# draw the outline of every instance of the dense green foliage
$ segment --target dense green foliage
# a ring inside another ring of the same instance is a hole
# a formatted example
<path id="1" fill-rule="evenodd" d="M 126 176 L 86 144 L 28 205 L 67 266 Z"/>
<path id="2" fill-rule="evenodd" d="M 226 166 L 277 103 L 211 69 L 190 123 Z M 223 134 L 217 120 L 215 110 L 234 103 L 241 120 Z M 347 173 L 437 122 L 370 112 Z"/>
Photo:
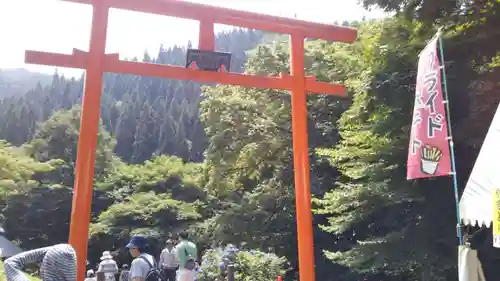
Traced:
<path id="1" fill-rule="evenodd" d="M 497 93 L 499 56 L 494 29 L 499 19 L 497 1 L 468 1 L 459 7 L 452 1 L 400 1 L 364 0 L 366 6 L 379 6 L 396 14 L 385 19 L 348 23 L 359 29 L 359 39 L 353 44 L 341 44 L 317 40 L 306 40 L 306 72 L 321 81 L 345 83 L 349 98 L 315 95 L 308 96 L 311 191 L 313 195 L 316 271 L 321 280 L 456 280 L 456 250 L 454 197 L 450 178 L 406 181 L 406 160 L 418 54 L 440 25 L 443 29 L 460 187 L 464 185 L 500 98 Z M 138 233 L 149 235 L 153 253 L 157 254 L 164 240 L 183 229 L 189 230 L 202 250 L 214 248 L 220 244 L 245 242 L 247 246 L 274 255 L 239 253 L 241 267 L 246 267 L 237 280 L 274 280 L 281 262 L 289 261 L 293 272 L 298 267 L 296 243 L 290 96 L 288 92 L 219 85 L 202 85 L 192 82 L 125 75 L 107 74 L 104 83 L 90 233 L 90 261 L 95 262 L 103 250 L 118 249 L 120 262 L 130 261 L 122 246 L 131 234 Z M 68 233 L 77 144 L 82 83 L 80 79 L 69 79 L 55 73 L 49 85 L 39 84 L 25 94 L 0 93 L 0 145 L 0 222 L 12 239 L 29 248 L 65 241 Z M 252 31 L 236 30 L 217 36 L 217 49 L 233 53 L 233 71 L 264 75 L 289 72 L 289 49 L 286 37 Z M 141 61 L 183 65 L 186 49 L 175 46 L 166 50 L 162 47 L 155 59 L 146 53 Z M 208 251 L 205 256 L 206 269 L 199 280 L 214 280 L 217 273 L 215 252 Z M 484 260 L 486 268 L 494 263 Z"/>
<path id="2" fill-rule="evenodd" d="M 252 250 L 248 251 L 239 251 L 238 249 L 231 253 L 227 253 L 227 249 L 211 249 L 206 251 L 202 258 L 202 265 L 198 271 L 198 280 L 203 281 L 219 281 L 221 276 L 226 276 L 230 263 L 234 268 L 235 276 L 235 280 L 250 281 L 255 280 L 270 281 L 274 281 L 278 275 L 283 273 L 283 266 L 285 263 L 285 259 L 277 256 L 275 254 Z"/>

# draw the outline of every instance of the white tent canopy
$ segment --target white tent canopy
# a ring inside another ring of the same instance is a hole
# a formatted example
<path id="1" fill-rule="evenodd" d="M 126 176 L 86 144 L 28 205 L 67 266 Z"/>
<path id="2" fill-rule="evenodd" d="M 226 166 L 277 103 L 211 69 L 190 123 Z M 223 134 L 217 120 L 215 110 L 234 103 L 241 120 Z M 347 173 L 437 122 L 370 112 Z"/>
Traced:
<path id="1" fill-rule="evenodd" d="M 0 225 L 0 258 L 3 258 L 10 257 L 17 254 L 22 252 L 22 249 L 3 236 L 5 232 L 3 228 Z"/>
<path id="2" fill-rule="evenodd" d="M 14 255 L 21 253 L 22 251 L 20 248 L 4 237 L 5 236 L 0 235 L 0 257 L 4 257 L 4 258 L 13 256 Z"/>
<path id="3" fill-rule="evenodd" d="M 484 274 L 480 260 L 479 261 L 477 250 L 472 250 L 469 246 L 459 245 L 458 259 L 459 281 L 486 281 Z"/>
<path id="4" fill-rule="evenodd" d="M 499 167 L 500 155 L 500 106 L 499 106 L 492 121 L 488 132 L 484 141 L 477 159 L 462 196 L 459 207 L 462 223 L 466 225 L 477 225 L 490 227 L 493 219 L 493 193 L 496 188 L 500 188 L 500 171 Z"/>

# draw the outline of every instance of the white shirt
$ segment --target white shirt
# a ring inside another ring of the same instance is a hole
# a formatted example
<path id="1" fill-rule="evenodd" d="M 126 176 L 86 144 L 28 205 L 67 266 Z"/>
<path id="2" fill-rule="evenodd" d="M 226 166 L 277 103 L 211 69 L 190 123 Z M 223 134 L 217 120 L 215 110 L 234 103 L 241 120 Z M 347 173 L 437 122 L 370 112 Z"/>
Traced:
<path id="1" fill-rule="evenodd" d="M 173 248 L 170 250 L 169 251 L 166 247 L 165 249 L 163 249 L 160 255 L 160 266 L 163 268 L 176 268 L 179 264 L 179 262 L 176 255 L 175 248 Z"/>

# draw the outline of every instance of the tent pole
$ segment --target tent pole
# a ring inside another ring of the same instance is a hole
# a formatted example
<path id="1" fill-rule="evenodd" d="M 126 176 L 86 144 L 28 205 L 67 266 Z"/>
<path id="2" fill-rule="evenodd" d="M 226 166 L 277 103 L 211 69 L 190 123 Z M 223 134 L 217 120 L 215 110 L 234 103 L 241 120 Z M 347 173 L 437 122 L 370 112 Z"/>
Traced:
<path id="1" fill-rule="evenodd" d="M 459 205 L 458 184 L 456 169 L 455 156 L 454 145 L 452 133 L 449 102 L 448 93 L 447 80 L 445 68 L 444 57 L 443 45 L 441 35 L 441 31 L 439 30 L 437 35 L 440 55 L 441 64 L 442 78 L 443 90 L 447 121 L 448 138 L 450 149 L 450 154 L 452 169 L 452 173 L 454 189 L 455 200 L 457 221 L 456 230 L 459 241 L 459 245 L 463 245 L 463 239 L 461 225 Z"/>

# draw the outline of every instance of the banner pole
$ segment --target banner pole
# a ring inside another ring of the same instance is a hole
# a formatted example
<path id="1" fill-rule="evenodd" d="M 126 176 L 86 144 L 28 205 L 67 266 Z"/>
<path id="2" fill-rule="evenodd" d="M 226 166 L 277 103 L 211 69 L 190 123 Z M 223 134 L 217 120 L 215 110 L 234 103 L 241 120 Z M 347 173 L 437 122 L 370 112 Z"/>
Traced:
<path id="1" fill-rule="evenodd" d="M 441 64 L 442 79 L 444 99 L 445 106 L 447 122 L 448 138 L 449 143 L 452 173 L 454 189 L 455 200 L 457 221 L 456 230 L 459 241 L 459 245 L 463 244 L 459 205 L 458 184 L 456 169 L 455 158 L 454 144 L 452 134 L 450 112 L 447 82 L 444 59 L 443 45 L 440 31 L 437 32 Z"/>

